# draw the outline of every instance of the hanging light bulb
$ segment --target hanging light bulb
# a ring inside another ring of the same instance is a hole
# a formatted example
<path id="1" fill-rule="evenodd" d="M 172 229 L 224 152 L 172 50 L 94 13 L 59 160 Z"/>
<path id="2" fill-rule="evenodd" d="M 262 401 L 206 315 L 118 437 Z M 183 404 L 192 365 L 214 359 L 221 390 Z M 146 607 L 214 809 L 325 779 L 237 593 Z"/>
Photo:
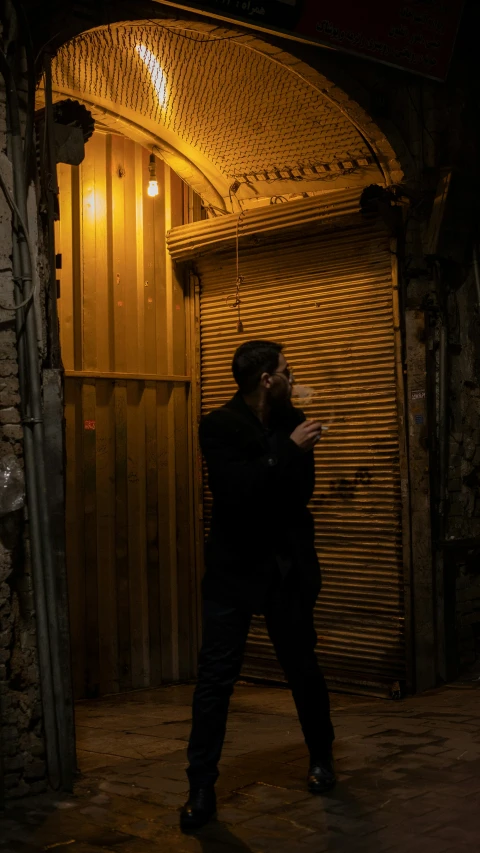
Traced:
<path id="1" fill-rule="evenodd" d="M 157 182 L 156 172 L 155 157 L 152 153 L 150 156 L 149 169 L 149 177 L 150 175 L 147 191 L 148 196 L 152 198 L 158 196 L 159 192 L 158 181 Z"/>

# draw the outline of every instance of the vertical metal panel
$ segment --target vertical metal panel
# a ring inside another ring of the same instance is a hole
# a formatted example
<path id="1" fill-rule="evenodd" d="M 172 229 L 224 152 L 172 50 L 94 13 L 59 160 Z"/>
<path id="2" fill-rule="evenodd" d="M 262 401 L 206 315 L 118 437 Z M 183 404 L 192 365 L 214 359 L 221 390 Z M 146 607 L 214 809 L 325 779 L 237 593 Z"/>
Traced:
<path id="1" fill-rule="evenodd" d="M 282 341 L 298 382 L 316 389 L 318 395 L 304 407 L 308 417 L 319 417 L 330 426 L 316 452 L 317 485 L 311 506 L 316 521 L 316 545 L 323 571 L 323 588 L 316 611 L 320 659 L 332 683 L 338 687 L 386 693 L 393 682 L 405 679 L 405 654 L 398 418 L 397 413 L 391 260 L 387 235 L 358 217 L 357 226 L 343 232 L 304 237 L 282 244 L 271 243 L 240 254 L 240 271 L 244 279 L 241 293 L 244 334 L 236 334 L 236 313 L 227 304 L 234 291 L 236 273 L 233 253 L 224 253 L 197 261 L 201 282 L 202 405 L 205 413 L 226 400 L 235 391 L 230 368 L 233 351 L 244 340 L 262 338 Z M 262 617 L 254 618 L 247 647 L 244 674 L 252 677 L 281 678 Z M 211 503 L 206 494 L 206 517 Z"/>
<path id="2" fill-rule="evenodd" d="M 83 496 L 82 395 L 81 383 L 76 382 L 66 382 L 65 387 L 66 455 L 68 461 L 66 467 L 66 552 L 70 614 L 73 684 L 75 697 L 84 696 L 86 691 L 86 609 L 84 506 Z"/>
<path id="3" fill-rule="evenodd" d="M 112 382 L 99 382 L 96 388 L 95 432 L 97 453 L 96 476 L 97 502 L 97 552 L 98 566 L 102 567 L 98 574 L 98 587 L 99 599 L 102 603 L 102 609 L 99 632 L 100 693 L 115 693 L 118 689 L 119 681 L 117 597 L 115 516 L 110 510 L 115 501 L 115 445 L 113 440 L 115 424 L 114 389 Z"/>
<path id="4" fill-rule="evenodd" d="M 119 684 L 120 690 L 127 690 L 132 687 L 131 664 L 130 608 L 129 593 L 128 560 L 128 534 L 127 487 L 127 447 L 126 382 L 119 382 L 115 384 L 114 395 L 114 404 L 115 420 L 114 424 L 115 458 L 115 505 L 109 508 L 114 515 L 115 527 L 116 593 L 117 606 L 118 630 L 119 670 Z"/>
<path id="5" fill-rule="evenodd" d="M 85 430 L 83 444 L 83 489 L 84 505 L 85 565 L 85 586 L 86 649 L 87 691 L 89 695 L 96 695 L 99 682 L 99 605 L 96 522 L 97 512 L 96 477 L 96 435 L 94 430 Z M 86 380 L 82 386 L 82 409 L 84 421 L 91 422 L 96 419 L 96 391 L 95 382 Z"/>
<path id="6" fill-rule="evenodd" d="M 170 575 L 171 581 L 169 587 L 170 613 L 171 649 L 171 679 L 178 678 L 179 667 L 178 652 L 178 616 L 177 583 L 178 568 L 177 563 L 175 479 L 176 467 L 175 410 L 176 389 L 173 389 L 168 398 L 167 408 L 166 439 L 168 466 L 168 534 Z M 171 263 L 167 262 L 165 266 L 165 316 L 166 320 L 165 337 L 167 372 L 173 372 L 174 355 L 173 350 L 174 333 L 173 326 L 173 272 Z M 171 229 L 172 222 L 172 174 L 169 168 L 165 167 L 164 185 L 165 203 L 165 232 Z"/>
<path id="7" fill-rule="evenodd" d="M 165 228 L 184 223 L 184 183 L 158 160 L 159 197 L 147 197 L 149 152 L 124 137 L 95 133 L 87 145 L 85 160 L 79 168 L 59 167 L 61 218 L 57 235 L 63 259 L 59 308 L 65 372 L 67 475 L 67 548 L 75 694 L 77 699 L 155 685 L 194 675 L 197 643 L 196 615 L 192 602 L 195 574 L 194 541 L 187 533 L 192 523 L 191 452 L 189 441 L 190 383 L 188 379 L 186 310 L 183 285 L 166 251 Z"/>

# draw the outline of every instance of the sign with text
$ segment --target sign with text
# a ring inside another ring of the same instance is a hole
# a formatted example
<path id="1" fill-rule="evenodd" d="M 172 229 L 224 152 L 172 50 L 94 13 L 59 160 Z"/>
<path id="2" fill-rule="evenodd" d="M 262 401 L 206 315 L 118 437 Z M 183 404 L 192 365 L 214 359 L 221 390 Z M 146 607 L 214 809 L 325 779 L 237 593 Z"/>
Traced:
<path id="1" fill-rule="evenodd" d="M 439 80 L 444 80 L 447 74 L 465 0 L 264 0 L 205 0 L 181 0 L 179 5 L 219 14 L 224 18 L 248 22 L 258 27 L 281 32 L 303 41 L 318 43 L 345 52 L 365 57 Z"/>

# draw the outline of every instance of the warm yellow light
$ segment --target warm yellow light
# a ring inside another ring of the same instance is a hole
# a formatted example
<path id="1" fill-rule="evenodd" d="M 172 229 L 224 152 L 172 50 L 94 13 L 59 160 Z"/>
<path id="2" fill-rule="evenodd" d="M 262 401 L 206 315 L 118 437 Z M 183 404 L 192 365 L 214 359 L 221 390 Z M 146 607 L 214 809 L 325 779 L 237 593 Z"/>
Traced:
<path id="1" fill-rule="evenodd" d="M 152 152 L 149 159 L 149 181 L 147 191 L 148 197 L 154 197 L 158 196 L 159 192 L 159 188 L 156 173 L 156 165 L 155 156 Z"/>
<path id="2" fill-rule="evenodd" d="M 83 217 L 86 222 L 93 223 L 96 221 L 100 221 L 106 214 L 106 202 L 104 194 L 96 187 L 91 185 L 85 180 L 83 198 Z"/>
<path id="3" fill-rule="evenodd" d="M 167 85 L 164 73 L 155 55 L 143 44 L 138 44 L 135 48 L 139 56 L 144 63 L 148 71 L 160 105 L 164 109 L 167 105 Z"/>

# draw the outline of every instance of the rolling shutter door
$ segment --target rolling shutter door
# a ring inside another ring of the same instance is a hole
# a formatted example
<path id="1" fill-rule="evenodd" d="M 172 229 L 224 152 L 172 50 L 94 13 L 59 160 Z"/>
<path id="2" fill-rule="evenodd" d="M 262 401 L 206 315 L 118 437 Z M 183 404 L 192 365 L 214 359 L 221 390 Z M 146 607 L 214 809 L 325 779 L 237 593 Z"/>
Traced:
<path id="1" fill-rule="evenodd" d="M 319 417 L 330 426 L 316 452 L 316 489 L 311 505 L 316 525 L 316 546 L 322 568 L 323 586 L 315 614 L 319 659 L 332 687 L 388 694 L 392 684 L 405 678 L 405 655 L 399 452 L 392 303 L 392 270 L 388 236 L 382 229 L 357 215 L 353 226 L 333 228 L 328 232 L 278 239 L 271 233 L 266 242 L 240 252 L 243 333 L 238 335 L 236 312 L 230 307 L 236 279 L 235 252 L 230 249 L 195 261 L 201 284 L 201 341 L 202 411 L 206 413 L 225 402 L 235 391 L 230 368 L 233 351 L 246 339 L 264 338 L 282 342 L 298 383 L 315 388 L 318 395 L 302 406 L 308 417 Z M 254 617 L 245 656 L 244 677 L 282 680 L 262 617 Z M 211 498 L 205 489 L 205 514 L 208 525 Z"/>

